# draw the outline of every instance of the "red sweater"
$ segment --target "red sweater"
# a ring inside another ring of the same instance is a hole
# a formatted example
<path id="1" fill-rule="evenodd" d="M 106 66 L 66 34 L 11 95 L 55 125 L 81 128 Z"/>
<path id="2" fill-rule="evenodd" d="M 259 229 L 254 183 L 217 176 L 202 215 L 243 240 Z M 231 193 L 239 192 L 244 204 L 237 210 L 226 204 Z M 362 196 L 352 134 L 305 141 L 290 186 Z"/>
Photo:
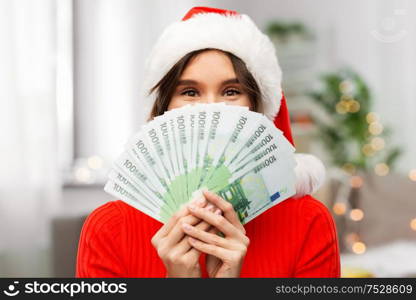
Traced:
<path id="1" fill-rule="evenodd" d="M 246 233 L 250 240 L 250 244 L 241 271 L 241 277 L 340 277 L 340 264 L 337 234 L 333 219 L 328 210 L 323 204 L 309 195 L 299 199 L 290 198 L 276 205 L 245 225 Z M 151 243 L 151 239 L 162 224 L 120 200 L 109 202 L 101 206 L 92 212 L 84 223 L 79 243 L 76 270 L 76 277 L 165 277 L 166 273 L 164 266 Z M 203 277 L 207 277 L 204 261 L 206 255 L 202 254 L 200 260 Z"/>

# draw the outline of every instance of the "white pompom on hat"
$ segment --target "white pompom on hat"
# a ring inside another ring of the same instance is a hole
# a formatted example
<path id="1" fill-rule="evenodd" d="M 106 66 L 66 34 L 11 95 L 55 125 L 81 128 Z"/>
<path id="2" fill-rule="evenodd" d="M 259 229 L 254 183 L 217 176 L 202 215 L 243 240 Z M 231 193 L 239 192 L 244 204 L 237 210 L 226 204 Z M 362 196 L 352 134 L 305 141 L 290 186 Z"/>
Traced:
<path id="1" fill-rule="evenodd" d="M 156 99 L 155 91 L 148 96 L 149 91 L 158 83 L 179 60 L 187 54 L 193 51 L 209 48 L 230 52 L 245 62 L 247 68 L 254 78 L 260 89 L 262 96 L 264 115 L 274 122 L 277 128 L 283 131 L 284 136 L 294 145 L 290 125 L 290 120 L 285 98 L 281 88 L 282 72 L 277 59 L 275 47 L 268 36 L 261 32 L 248 15 L 238 13 L 234 11 L 205 7 L 194 7 L 186 14 L 182 20 L 174 22 L 166 28 L 155 44 L 145 64 L 145 78 L 143 89 L 146 99 L 145 110 L 148 115 Z M 325 168 L 319 159 L 309 154 L 295 154 L 297 164 L 295 171 L 297 177 L 296 188 L 297 192 L 295 198 L 315 192 L 321 185 L 325 179 Z"/>

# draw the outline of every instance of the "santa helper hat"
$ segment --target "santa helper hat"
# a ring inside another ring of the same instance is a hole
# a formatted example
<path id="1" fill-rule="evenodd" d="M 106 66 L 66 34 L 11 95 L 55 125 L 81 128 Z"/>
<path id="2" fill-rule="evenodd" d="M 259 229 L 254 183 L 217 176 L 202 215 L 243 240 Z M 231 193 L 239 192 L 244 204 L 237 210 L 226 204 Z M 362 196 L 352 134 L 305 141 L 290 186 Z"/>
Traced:
<path id="1" fill-rule="evenodd" d="M 193 7 L 181 21 L 175 22 L 166 28 L 154 46 L 146 62 L 145 73 L 144 91 L 147 92 L 160 81 L 175 64 L 184 56 L 193 51 L 208 48 L 218 49 L 229 52 L 243 60 L 259 86 L 262 96 L 264 115 L 270 119 L 283 133 L 286 138 L 294 145 L 290 125 L 290 120 L 285 98 L 281 88 L 282 72 L 277 59 L 275 48 L 270 39 L 262 33 L 248 16 L 234 11 L 205 7 Z M 295 170 L 296 176 L 296 198 L 314 192 L 321 186 L 325 178 L 325 169 L 321 161 L 311 154 L 297 154 L 294 155 L 297 163 Z M 147 100 L 147 112 L 149 112 L 157 96 L 152 93 Z"/>

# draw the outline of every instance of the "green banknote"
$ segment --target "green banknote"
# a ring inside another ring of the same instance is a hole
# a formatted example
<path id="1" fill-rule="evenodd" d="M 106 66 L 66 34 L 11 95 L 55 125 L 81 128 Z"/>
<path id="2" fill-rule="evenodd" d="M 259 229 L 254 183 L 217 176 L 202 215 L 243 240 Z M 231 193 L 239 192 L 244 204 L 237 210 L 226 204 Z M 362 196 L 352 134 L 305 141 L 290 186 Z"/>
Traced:
<path id="1" fill-rule="evenodd" d="M 245 224 L 266 210 L 295 194 L 295 166 L 294 153 L 295 149 L 275 125 L 262 114 L 250 111 L 247 107 L 237 106 L 222 103 L 189 105 L 168 111 L 146 124 L 126 143 L 125 150 L 117 159 L 109 175 L 109 180 L 105 187 L 105 191 L 122 200 L 150 216 L 164 223 L 183 205 L 199 195 L 204 188 L 216 193 L 232 204 L 242 223 Z"/>

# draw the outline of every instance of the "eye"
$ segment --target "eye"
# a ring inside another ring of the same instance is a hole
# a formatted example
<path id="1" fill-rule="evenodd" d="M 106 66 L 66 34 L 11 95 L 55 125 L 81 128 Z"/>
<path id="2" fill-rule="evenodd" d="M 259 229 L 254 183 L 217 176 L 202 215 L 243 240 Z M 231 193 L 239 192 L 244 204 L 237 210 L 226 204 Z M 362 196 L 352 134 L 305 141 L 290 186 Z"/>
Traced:
<path id="1" fill-rule="evenodd" d="M 192 89 L 187 89 L 189 90 L 186 90 L 182 92 L 181 91 L 181 95 L 185 95 L 187 96 L 194 97 L 196 96 L 198 92 L 196 90 Z"/>
<path id="2" fill-rule="evenodd" d="M 239 90 L 235 89 L 228 89 L 225 91 L 225 95 L 228 96 L 234 96 L 240 94 L 241 94 Z"/>

